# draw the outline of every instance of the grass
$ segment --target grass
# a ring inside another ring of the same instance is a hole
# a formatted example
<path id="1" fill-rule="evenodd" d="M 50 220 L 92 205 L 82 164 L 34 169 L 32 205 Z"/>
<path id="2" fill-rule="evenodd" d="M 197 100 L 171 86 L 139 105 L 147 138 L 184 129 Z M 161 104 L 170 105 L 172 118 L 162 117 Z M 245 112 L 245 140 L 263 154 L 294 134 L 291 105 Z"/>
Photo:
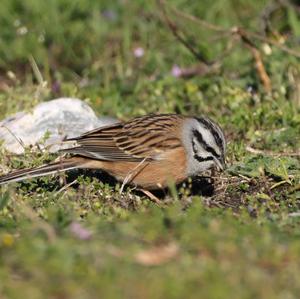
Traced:
<path id="1" fill-rule="evenodd" d="M 161 10 L 154 1 L 131 1 L 53 0 L 49 2 L 9 0 L 0 3 L 0 114 L 1 118 L 21 110 L 28 110 L 38 103 L 60 96 L 71 96 L 81 98 L 91 105 L 99 115 L 108 115 L 126 119 L 151 112 L 162 113 L 174 112 L 194 115 L 205 114 L 218 121 L 225 131 L 228 140 L 227 171 L 214 176 L 213 181 L 188 182 L 165 195 L 160 206 L 129 187 L 119 195 L 120 186 L 85 175 L 69 177 L 68 182 L 77 181 L 66 188 L 64 181 L 53 177 L 2 187 L 0 195 L 0 298 L 7 298 L 297 298 L 300 290 L 299 239 L 300 162 L 299 158 L 300 132 L 299 59 L 272 46 L 271 53 L 264 52 L 265 43 L 256 44 L 263 55 L 263 61 L 273 87 L 271 93 L 265 93 L 259 79 L 249 50 L 240 44 L 224 59 L 218 72 L 210 75 L 179 79 L 171 75 L 172 67 L 188 68 L 198 64 L 194 56 L 176 40 L 162 19 Z M 239 25 L 249 30 L 262 31 L 262 12 L 267 12 L 273 2 L 244 0 L 236 1 L 183 1 L 175 0 L 171 5 L 181 10 L 227 28 Z M 275 9 L 270 16 L 273 33 L 270 38 L 284 39 L 287 46 L 299 51 L 299 16 L 291 4 Z M 177 23 L 208 59 L 212 59 L 226 47 L 226 40 L 212 42 L 213 33 L 182 18 L 175 18 Z M 40 164 L 50 159 L 49 154 L 27 150 L 24 156 L 13 156 L 0 147 L 0 166 L 3 171 Z M 135 58 L 134 51 L 138 46 L 145 50 L 144 56 Z"/>

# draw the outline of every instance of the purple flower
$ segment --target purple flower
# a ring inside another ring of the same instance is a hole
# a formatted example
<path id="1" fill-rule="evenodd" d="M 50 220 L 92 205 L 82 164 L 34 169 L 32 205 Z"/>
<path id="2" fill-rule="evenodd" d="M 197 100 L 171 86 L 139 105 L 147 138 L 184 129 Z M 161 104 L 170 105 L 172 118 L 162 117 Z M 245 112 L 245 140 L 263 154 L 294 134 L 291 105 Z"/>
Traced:
<path id="1" fill-rule="evenodd" d="M 70 231 L 73 235 L 75 237 L 78 239 L 83 240 L 87 240 L 91 238 L 92 234 L 92 232 L 85 228 L 78 222 L 72 222 L 70 225 Z"/>
<path id="2" fill-rule="evenodd" d="M 172 76 L 176 77 L 177 78 L 181 76 L 182 74 L 182 69 L 177 65 L 173 65 L 171 72 Z"/>
<path id="3" fill-rule="evenodd" d="M 134 56 L 137 58 L 142 58 L 140 57 L 144 56 L 145 52 L 143 48 L 142 47 L 138 47 L 134 49 L 133 52 Z"/>
<path id="4" fill-rule="evenodd" d="M 57 80 L 56 79 L 53 83 L 51 88 L 53 93 L 57 93 L 56 94 L 60 92 L 61 88 L 61 85 L 59 81 Z"/>
<path id="5" fill-rule="evenodd" d="M 118 17 L 117 13 L 113 10 L 103 10 L 101 13 L 104 18 L 110 21 L 115 21 Z"/>

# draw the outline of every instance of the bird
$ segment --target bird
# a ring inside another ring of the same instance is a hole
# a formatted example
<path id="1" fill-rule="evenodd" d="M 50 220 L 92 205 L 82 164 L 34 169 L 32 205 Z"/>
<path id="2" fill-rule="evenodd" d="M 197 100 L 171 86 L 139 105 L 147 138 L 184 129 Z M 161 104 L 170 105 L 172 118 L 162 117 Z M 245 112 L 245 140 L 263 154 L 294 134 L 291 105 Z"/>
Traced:
<path id="1" fill-rule="evenodd" d="M 196 176 L 211 168 L 215 167 L 220 170 L 224 170 L 225 162 L 226 142 L 223 131 L 220 126 L 209 118 L 204 116 L 197 117 L 178 114 L 151 114 L 134 118 L 128 121 L 112 124 L 92 130 L 77 137 L 66 138 L 64 142 L 73 144 L 69 147 L 60 151 L 60 156 L 54 161 L 39 167 L 17 170 L 0 177 L 0 185 L 12 182 L 16 182 L 31 178 L 53 174 L 74 169 L 99 169 L 107 173 L 126 185 L 132 185 L 146 190 L 161 189 L 168 187 L 172 183 L 178 184 L 190 177 Z"/>

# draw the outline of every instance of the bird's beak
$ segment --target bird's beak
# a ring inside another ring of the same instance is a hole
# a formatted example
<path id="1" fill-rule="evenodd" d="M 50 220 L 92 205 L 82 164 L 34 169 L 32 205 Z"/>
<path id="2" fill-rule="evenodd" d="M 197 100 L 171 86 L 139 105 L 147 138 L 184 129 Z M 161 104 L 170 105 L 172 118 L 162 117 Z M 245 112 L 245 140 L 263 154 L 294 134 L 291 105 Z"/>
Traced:
<path id="1" fill-rule="evenodd" d="M 226 169 L 225 159 L 223 158 L 219 159 L 215 158 L 214 161 L 218 169 L 218 170 L 223 171 Z"/>

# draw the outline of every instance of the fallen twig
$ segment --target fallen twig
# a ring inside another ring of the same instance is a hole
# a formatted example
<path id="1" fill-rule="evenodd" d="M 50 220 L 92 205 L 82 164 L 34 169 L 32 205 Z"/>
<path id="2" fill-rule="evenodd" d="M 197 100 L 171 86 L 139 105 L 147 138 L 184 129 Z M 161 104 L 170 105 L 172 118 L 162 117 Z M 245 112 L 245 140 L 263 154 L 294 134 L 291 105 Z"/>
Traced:
<path id="1" fill-rule="evenodd" d="M 300 58 L 300 52 L 285 46 L 278 41 L 269 38 L 257 33 L 246 30 L 240 27 L 234 26 L 230 28 L 226 28 L 213 24 L 189 14 L 182 12 L 171 6 L 168 6 L 169 10 L 178 17 L 182 17 L 195 23 L 206 29 L 214 31 L 218 33 L 218 39 L 222 38 L 232 40 L 232 38 L 238 36 L 242 42 L 249 50 L 255 62 L 255 68 L 259 78 L 266 92 L 270 92 L 272 89 L 272 84 L 265 68 L 260 50 L 255 44 L 254 41 L 263 42 L 272 45 L 285 52 L 298 58 Z M 158 0 L 158 4 L 162 10 L 164 19 L 166 23 L 176 38 L 181 43 L 203 64 L 210 67 L 218 62 L 217 65 L 221 67 L 221 61 L 234 49 L 233 45 L 227 49 L 225 54 L 220 56 L 216 59 L 209 61 L 192 45 L 180 30 L 175 22 L 171 20 L 167 13 L 165 0 Z M 196 68 L 192 71 L 192 75 L 197 74 Z M 182 72 L 181 77 L 189 77 L 189 73 L 185 76 Z M 201 71 L 199 74 L 203 74 Z"/>
<path id="2" fill-rule="evenodd" d="M 186 40 L 184 36 L 180 31 L 178 27 L 175 22 L 174 22 L 168 17 L 165 6 L 165 1 L 163 0 L 158 0 L 158 4 L 159 4 L 162 10 L 163 16 L 166 23 L 169 28 L 178 41 L 182 44 L 193 54 L 196 59 L 202 63 L 207 66 L 211 64 L 212 63 L 208 62 L 206 58 L 190 44 L 190 42 Z"/>
<path id="3" fill-rule="evenodd" d="M 224 38 L 228 38 L 228 33 L 235 34 L 239 32 L 241 30 L 236 30 L 240 27 L 234 26 L 230 28 L 224 28 L 208 22 L 198 18 L 194 16 L 178 10 L 174 7 L 170 6 L 170 10 L 172 10 L 175 14 L 193 22 L 194 22 L 207 29 L 221 33 L 223 33 L 224 34 L 219 36 Z M 287 53 L 298 58 L 300 58 L 300 52 L 287 47 L 275 40 L 268 38 L 257 33 L 246 30 L 243 27 L 243 31 L 247 34 L 248 37 L 253 38 L 265 43 L 270 44 Z"/>
<path id="4" fill-rule="evenodd" d="M 185 68 L 179 68 L 179 73 L 178 71 L 177 77 L 186 78 L 190 78 L 196 76 L 203 76 L 209 74 L 214 73 L 218 71 L 221 65 L 220 63 L 214 63 L 213 65 L 209 66 L 206 65 L 202 63 L 199 64 L 191 67 Z"/>
<path id="5" fill-rule="evenodd" d="M 300 156 L 300 151 L 296 152 L 285 152 L 277 153 L 272 151 L 266 150 L 264 150 L 256 149 L 248 145 L 247 147 L 246 145 L 246 150 L 251 153 L 256 154 L 266 155 L 276 157 L 289 156 L 293 156 L 297 157 Z"/>
<path id="6" fill-rule="evenodd" d="M 271 81 L 265 69 L 260 52 L 254 43 L 250 40 L 245 31 L 240 28 L 237 28 L 237 32 L 236 33 L 240 36 L 242 41 L 247 48 L 249 48 L 255 61 L 256 69 L 259 77 L 264 87 L 265 91 L 270 92 L 272 88 L 271 83 Z"/>

